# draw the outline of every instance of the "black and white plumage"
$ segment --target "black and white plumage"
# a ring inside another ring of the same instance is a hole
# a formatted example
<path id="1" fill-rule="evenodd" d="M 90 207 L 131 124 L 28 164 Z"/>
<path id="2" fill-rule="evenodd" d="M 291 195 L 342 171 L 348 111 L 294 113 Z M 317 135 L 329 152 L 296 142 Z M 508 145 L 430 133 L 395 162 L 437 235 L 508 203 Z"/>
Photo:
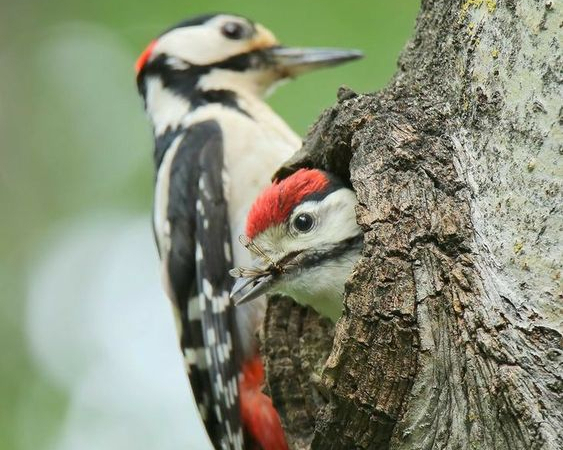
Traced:
<path id="1" fill-rule="evenodd" d="M 223 191 L 222 173 L 223 167 L 223 146 L 221 130 L 215 121 L 202 121 L 188 127 L 178 139 L 178 146 L 171 164 L 174 172 L 170 174 L 165 229 L 169 227 L 169 239 L 164 230 L 165 253 L 166 269 L 170 285 L 170 294 L 180 311 L 189 311 L 178 316 L 181 324 L 181 343 L 195 398 L 203 419 L 214 429 L 233 440 L 235 448 L 242 446 L 237 398 L 238 372 L 238 363 L 228 364 L 228 358 L 234 358 L 233 346 L 234 310 L 228 308 L 230 281 L 226 274 L 232 263 L 230 244 L 230 235 L 227 206 Z M 209 378 L 208 367 L 214 367 L 213 378 Z M 210 411 L 212 403 L 215 409 Z"/>
<path id="2" fill-rule="evenodd" d="M 247 252 L 231 244 L 243 231 L 248 207 L 276 170 L 301 144 L 300 138 L 262 101 L 262 97 L 278 82 L 306 71 L 358 58 L 359 52 L 330 49 L 292 49 L 279 46 L 272 33 L 260 25 L 238 16 L 216 14 L 190 19 L 167 31 L 149 45 L 137 62 L 137 83 L 154 130 L 156 175 L 153 223 L 166 291 L 173 303 L 188 375 L 201 416 L 215 449 L 244 449 L 238 387 L 244 362 L 253 358 L 257 351 L 254 334 L 264 312 L 264 302 L 235 310 L 228 296 L 233 281 L 227 272 L 234 266 L 250 263 Z M 268 443 L 268 437 L 252 436 L 256 443 L 271 450 L 286 448 L 283 433 L 278 444 Z M 244 424 L 246 431 L 261 428 Z M 266 436 L 272 430 L 263 430 Z"/>

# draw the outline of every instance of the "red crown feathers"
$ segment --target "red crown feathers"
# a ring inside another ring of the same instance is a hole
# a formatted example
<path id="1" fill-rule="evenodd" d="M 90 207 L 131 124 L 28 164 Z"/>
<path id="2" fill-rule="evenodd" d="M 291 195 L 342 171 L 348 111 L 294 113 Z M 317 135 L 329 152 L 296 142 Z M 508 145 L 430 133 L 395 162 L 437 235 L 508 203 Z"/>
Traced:
<path id="1" fill-rule="evenodd" d="M 157 43 L 157 40 L 152 40 L 138 58 L 135 64 L 135 70 L 137 74 L 141 71 L 151 56 L 152 52 L 154 48 Z"/>
<path id="2" fill-rule="evenodd" d="M 329 185 L 329 180 L 325 173 L 317 169 L 301 169 L 290 176 L 280 181 L 276 181 L 270 186 L 263 191 L 253 204 L 248 215 L 246 227 L 246 235 L 251 239 L 273 225 L 281 223 L 288 218 L 291 212 L 305 197 L 314 193 L 321 192 Z"/>

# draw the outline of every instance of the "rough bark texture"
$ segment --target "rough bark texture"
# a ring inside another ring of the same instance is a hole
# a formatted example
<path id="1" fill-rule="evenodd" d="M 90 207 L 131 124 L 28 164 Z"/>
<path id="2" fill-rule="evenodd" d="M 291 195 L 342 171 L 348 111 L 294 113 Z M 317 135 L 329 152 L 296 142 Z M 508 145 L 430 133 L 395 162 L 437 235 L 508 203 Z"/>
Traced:
<path id="1" fill-rule="evenodd" d="M 423 0 L 415 33 L 400 59 L 398 72 L 388 88 L 376 94 L 359 95 L 342 88 L 338 103 L 322 115 L 307 137 L 304 147 L 282 170 L 282 176 L 300 167 L 321 167 L 352 181 L 359 200 L 358 220 L 365 231 L 365 251 L 347 286 L 344 314 L 335 327 L 333 343 L 329 324 L 289 300 L 271 301 L 267 315 L 264 344 L 271 394 L 280 411 L 292 449 L 563 449 L 563 378 L 561 266 L 561 155 L 563 151 L 563 59 L 562 55 L 563 5 L 555 1 Z"/>

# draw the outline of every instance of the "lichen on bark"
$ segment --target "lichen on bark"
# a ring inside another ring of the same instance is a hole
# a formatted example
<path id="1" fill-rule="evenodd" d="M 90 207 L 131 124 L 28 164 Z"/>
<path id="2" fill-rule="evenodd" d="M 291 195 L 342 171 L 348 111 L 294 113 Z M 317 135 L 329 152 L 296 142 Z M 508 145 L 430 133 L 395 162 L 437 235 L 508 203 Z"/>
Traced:
<path id="1" fill-rule="evenodd" d="M 414 35 L 400 58 L 398 71 L 386 90 L 361 96 L 342 88 L 337 104 L 323 113 L 307 137 L 303 149 L 279 171 L 282 177 L 300 167 L 320 167 L 351 181 L 359 199 L 358 220 L 365 233 L 364 252 L 347 285 L 344 311 L 331 336 L 331 326 L 289 300 L 269 302 L 264 343 L 270 388 L 293 449 L 435 449 L 521 449 L 563 449 L 562 309 L 560 275 L 561 265 L 561 154 L 563 150 L 562 6 L 551 1 L 467 1 L 423 0 Z"/>

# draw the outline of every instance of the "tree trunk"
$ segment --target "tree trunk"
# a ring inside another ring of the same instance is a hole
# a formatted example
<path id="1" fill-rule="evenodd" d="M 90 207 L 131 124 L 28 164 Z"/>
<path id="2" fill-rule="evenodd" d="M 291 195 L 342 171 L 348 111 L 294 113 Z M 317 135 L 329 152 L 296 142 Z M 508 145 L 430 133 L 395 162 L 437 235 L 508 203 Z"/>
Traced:
<path id="1" fill-rule="evenodd" d="M 561 248 L 561 154 L 563 150 L 562 67 L 563 4 L 555 1 L 509 0 L 423 0 L 414 36 L 399 60 L 399 70 L 387 89 L 375 94 L 359 95 L 341 88 L 337 105 L 325 111 L 309 134 L 303 148 L 281 171 L 282 177 L 299 167 L 321 167 L 351 181 L 359 199 L 357 218 L 365 233 L 364 253 L 347 284 L 344 314 L 335 327 L 287 299 L 272 299 L 263 328 L 268 384 L 293 449 L 563 449 L 562 299 L 560 282 Z"/>

